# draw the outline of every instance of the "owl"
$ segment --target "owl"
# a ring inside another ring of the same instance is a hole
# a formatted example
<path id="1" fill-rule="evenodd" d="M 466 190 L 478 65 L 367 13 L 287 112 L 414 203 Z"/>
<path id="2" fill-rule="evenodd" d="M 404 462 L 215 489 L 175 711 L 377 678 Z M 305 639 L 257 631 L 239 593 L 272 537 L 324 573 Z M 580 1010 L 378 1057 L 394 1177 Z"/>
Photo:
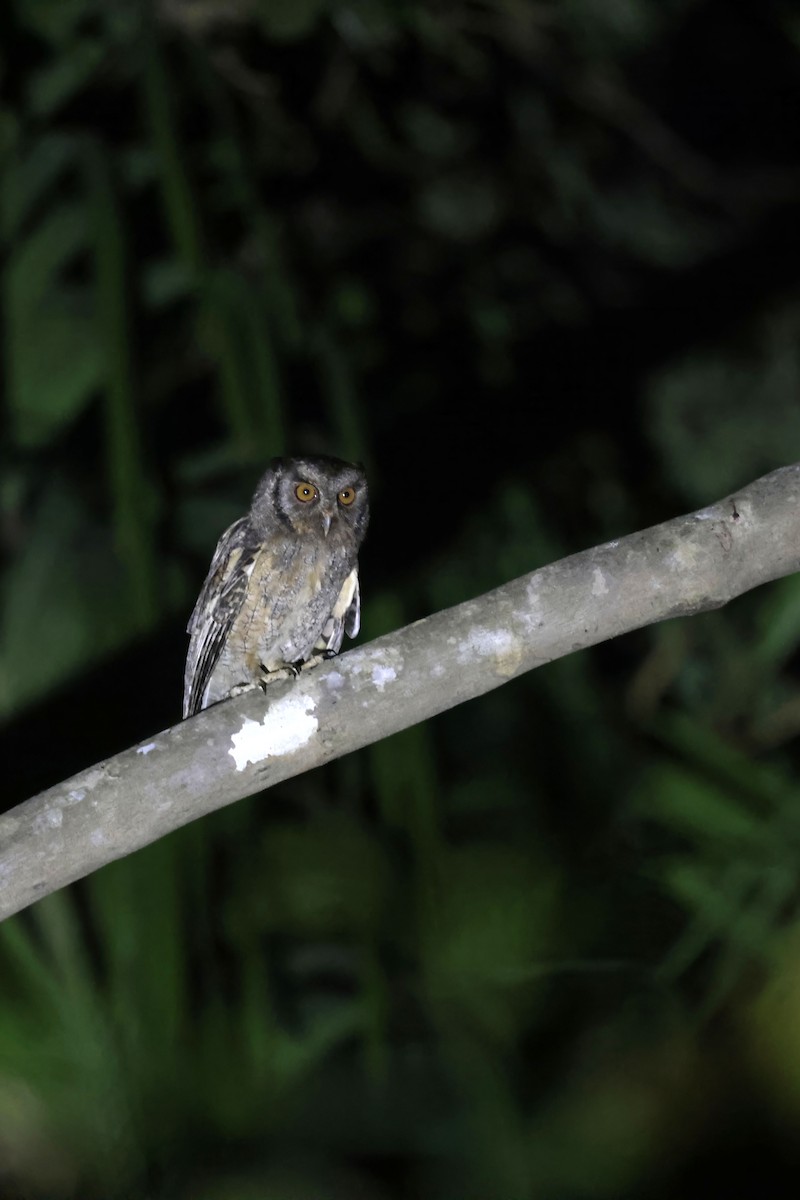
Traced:
<path id="1" fill-rule="evenodd" d="M 370 517 L 367 484 L 361 467 L 332 457 L 274 458 L 258 485 L 248 514 L 232 524 L 221 536 L 187 629 L 190 636 L 184 683 L 183 717 L 188 717 L 215 703 L 267 680 L 272 673 L 290 669 L 296 673 L 304 664 L 338 653 L 345 633 L 354 638 L 360 628 L 360 597 L 357 556 Z"/>

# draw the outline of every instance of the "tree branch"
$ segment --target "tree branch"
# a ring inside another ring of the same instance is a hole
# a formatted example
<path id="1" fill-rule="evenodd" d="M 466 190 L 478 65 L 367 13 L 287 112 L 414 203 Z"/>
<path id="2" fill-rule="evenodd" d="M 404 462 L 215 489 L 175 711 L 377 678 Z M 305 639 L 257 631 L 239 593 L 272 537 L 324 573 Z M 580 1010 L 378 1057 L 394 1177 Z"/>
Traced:
<path id="1" fill-rule="evenodd" d="M 558 561 L 484 595 L 381 638 L 287 682 L 225 702 L 26 801 L 0 819 L 0 920 L 51 892 L 209 812 L 420 722 L 557 658 L 654 622 L 719 607 L 746 590 L 800 569 L 800 464 L 777 470 L 713 506 Z"/>

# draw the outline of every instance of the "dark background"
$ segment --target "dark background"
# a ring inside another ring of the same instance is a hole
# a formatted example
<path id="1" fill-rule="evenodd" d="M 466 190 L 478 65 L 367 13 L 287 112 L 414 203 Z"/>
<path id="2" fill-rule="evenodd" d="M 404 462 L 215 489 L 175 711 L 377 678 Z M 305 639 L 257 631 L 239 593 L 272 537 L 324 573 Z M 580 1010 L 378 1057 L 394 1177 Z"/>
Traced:
<path id="1" fill-rule="evenodd" d="M 15 0 L 1 10 L 4 432 L 0 458 L 0 706 L 4 807 L 178 720 L 187 618 L 221 530 L 244 511 L 266 461 L 276 453 L 327 452 L 366 463 L 374 515 L 361 560 L 366 640 L 565 555 L 708 503 L 800 455 L 800 160 L 800 23 L 792 3 L 691 0 L 550 3 L 281 0 Z M 791 577 L 699 619 L 671 622 L 549 666 L 431 722 L 195 824 L 0 925 L 0 1198 L 140 1197 L 201 1200 L 474 1200 L 793 1195 L 800 1114 L 800 799 L 796 785 L 800 587 Z"/>

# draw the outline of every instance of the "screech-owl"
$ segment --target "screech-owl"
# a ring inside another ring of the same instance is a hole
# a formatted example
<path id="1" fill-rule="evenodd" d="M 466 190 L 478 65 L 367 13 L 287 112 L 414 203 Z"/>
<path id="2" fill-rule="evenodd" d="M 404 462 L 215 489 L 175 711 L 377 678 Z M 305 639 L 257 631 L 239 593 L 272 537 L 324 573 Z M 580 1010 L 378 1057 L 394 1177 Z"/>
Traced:
<path id="1" fill-rule="evenodd" d="M 314 456 L 274 459 L 259 482 L 248 514 L 235 522 L 222 534 L 187 628 L 190 638 L 184 681 L 184 718 L 266 679 L 270 674 L 337 653 L 345 633 L 354 638 L 360 627 L 360 597 L 357 556 L 369 519 L 368 489 L 362 467 L 333 458 Z"/>

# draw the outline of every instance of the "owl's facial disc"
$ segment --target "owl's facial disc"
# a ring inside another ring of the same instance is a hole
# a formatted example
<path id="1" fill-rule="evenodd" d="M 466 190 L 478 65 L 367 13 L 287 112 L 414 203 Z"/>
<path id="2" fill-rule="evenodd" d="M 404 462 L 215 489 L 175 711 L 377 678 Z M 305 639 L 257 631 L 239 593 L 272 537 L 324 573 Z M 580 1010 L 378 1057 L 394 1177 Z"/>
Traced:
<path id="1" fill-rule="evenodd" d="M 318 487 L 308 480 L 301 480 L 294 486 L 294 496 L 303 505 L 307 505 L 311 508 L 318 508 L 320 521 L 322 525 L 323 536 L 327 538 L 334 515 L 334 511 Z"/>

